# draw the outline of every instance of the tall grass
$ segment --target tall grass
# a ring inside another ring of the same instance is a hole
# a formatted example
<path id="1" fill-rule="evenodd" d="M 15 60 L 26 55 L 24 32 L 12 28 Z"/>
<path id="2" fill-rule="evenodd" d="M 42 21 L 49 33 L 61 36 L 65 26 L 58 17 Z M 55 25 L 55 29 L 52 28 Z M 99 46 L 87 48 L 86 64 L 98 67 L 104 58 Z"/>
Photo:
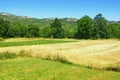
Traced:
<path id="1" fill-rule="evenodd" d="M 46 60 L 58 62 L 70 64 L 74 64 L 72 62 L 68 61 L 66 57 L 58 54 L 45 54 L 47 55 L 40 54 L 36 56 L 33 56 L 31 51 L 28 51 L 28 52 L 24 50 L 21 50 L 18 55 L 20 57 L 28 57 L 39 58 L 43 60 Z"/>
<path id="2" fill-rule="evenodd" d="M 120 66 L 118 65 L 109 65 L 103 68 L 93 67 L 95 66 L 90 65 L 86 66 L 77 64 L 75 64 L 71 62 L 64 56 L 57 54 L 48 54 L 43 56 L 42 54 L 38 56 L 34 57 L 33 55 L 32 57 L 32 54 L 23 50 L 22 50 L 18 53 L 20 54 L 16 54 L 11 52 L 6 52 L 0 53 L 0 60 L 12 59 L 15 58 L 19 57 L 26 58 L 30 58 L 28 57 L 33 58 L 40 58 L 42 60 L 47 60 L 57 62 L 61 62 L 62 63 L 76 65 L 91 69 L 96 70 L 102 70 L 111 71 L 120 72 Z"/>
<path id="3" fill-rule="evenodd" d="M 10 52 L 3 52 L 5 53 L 0 53 L 0 59 L 2 60 L 15 58 L 18 56 L 14 53 Z"/>
<path id="4" fill-rule="evenodd" d="M 67 60 L 67 58 L 58 54 L 55 54 L 51 55 L 53 54 L 49 54 L 45 56 L 41 56 L 40 58 L 44 60 L 48 60 L 58 62 L 69 64 L 73 64 L 73 63 Z"/>

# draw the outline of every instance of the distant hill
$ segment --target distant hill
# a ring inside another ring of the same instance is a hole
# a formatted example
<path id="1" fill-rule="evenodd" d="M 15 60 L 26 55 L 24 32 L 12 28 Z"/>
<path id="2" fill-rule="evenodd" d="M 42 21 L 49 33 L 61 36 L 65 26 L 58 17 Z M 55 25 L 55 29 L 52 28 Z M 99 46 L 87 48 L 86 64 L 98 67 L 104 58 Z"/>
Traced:
<path id="1" fill-rule="evenodd" d="M 0 14 L 0 18 L 2 18 L 11 22 L 11 23 L 18 22 L 29 25 L 36 25 L 42 27 L 46 27 L 50 26 L 50 22 L 51 24 L 55 18 L 46 18 L 40 19 L 27 16 L 19 16 L 9 13 L 5 12 L 1 12 Z M 59 18 L 65 28 L 70 29 L 76 29 L 77 28 L 77 24 L 76 23 L 77 19 L 75 18 Z"/>

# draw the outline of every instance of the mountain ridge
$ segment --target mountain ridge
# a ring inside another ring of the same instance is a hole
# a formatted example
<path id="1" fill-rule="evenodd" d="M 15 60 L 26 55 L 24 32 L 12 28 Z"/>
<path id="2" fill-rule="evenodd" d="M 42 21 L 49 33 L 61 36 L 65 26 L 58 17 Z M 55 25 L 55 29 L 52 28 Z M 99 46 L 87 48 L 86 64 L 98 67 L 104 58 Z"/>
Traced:
<path id="1" fill-rule="evenodd" d="M 4 18 L 2 19 L 7 20 L 11 22 L 11 23 L 18 22 L 22 23 L 23 24 L 32 25 L 36 25 L 42 27 L 49 27 L 51 23 L 52 23 L 55 18 L 57 18 L 57 17 L 46 18 L 38 19 L 40 18 L 35 18 L 27 16 L 20 16 L 5 12 L 0 12 L 0 18 Z M 69 18 L 65 17 L 67 18 L 58 18 L 64 26 L 69 29 L 75 29 L 77 26 L 76 21 L 77 23 L 77 19 L 75 18 Z"/>

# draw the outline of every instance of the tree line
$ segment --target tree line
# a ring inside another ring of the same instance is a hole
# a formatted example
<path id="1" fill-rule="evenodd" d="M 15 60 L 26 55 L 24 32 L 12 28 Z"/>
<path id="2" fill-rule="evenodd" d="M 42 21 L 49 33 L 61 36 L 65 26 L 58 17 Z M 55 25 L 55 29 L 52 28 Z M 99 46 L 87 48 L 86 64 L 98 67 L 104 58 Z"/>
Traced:
<path id="1" fill-rule="evenodd" d="M 39 26 L 35 25 L 29 25 L 18 22 L 11 23 L 10 21 L 5 20 L 1 18 L 0 19 L 0 37 L 4 38 L 19 37 L 35 37 L 52 38 L 68 38 L 85 39 L 101 39 L 116 38 L 120 38 L 120 23 L 118 22 L 110 22 L 105 19 L 102 15 L 103 14 L 99 14 L 95 16 L 94 19 L 91 18 L 87 15 L 86 15 L 81 18 L 76 22 L 77 24 L 77 29 L 75 30 L 69 30 L 65 29 L 64 24 L 63 26 L 59 19 L 56 18 L 50 25 L 49 27 L 45 27 L 41 28 Z"/>

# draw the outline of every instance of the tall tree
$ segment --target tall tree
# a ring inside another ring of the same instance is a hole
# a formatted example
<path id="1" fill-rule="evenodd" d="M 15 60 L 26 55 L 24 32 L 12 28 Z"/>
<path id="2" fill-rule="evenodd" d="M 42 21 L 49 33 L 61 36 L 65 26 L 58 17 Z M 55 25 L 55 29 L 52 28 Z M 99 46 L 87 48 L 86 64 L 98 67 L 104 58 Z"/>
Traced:
<path id="1" fill-rule="evenodd" d="M 80 19 L 77 21 L 78 26 L 78 30 L 76 36 L 77 38 L 82 39 L 88 39 L 92 37 L 92 34 L 93 30 L 92 32 L 93 24 L 93 20 L 88 16 L 86 15 L 84 16 Z"/>
<path id="2" fill-rule="evenodd" d="M 55 38 L 63 38 L 64 36 L 64 30 L 62 29 L 62 25 L 60 21 L 56 18 L 51 25 L 52 33 L 52 37 Z"/>
<path id="3" fill-rule="evenodd" d="M 96 15 L 96 17 L 94 19 L 94 38 L 109 38 L 109 31 L 110 33 L 109 28 L 107 24 L 107 20 L 103 17 L 102 18 L 102 14 L 100 14 Z"/>
<path id="4" fill-rule="evenodd" d="M 5 37 L 3 38 L 9 37 L 9 34 L 10 22 L 6 20 L 3 20 L 1 17 L 0 19 L 0 37 Z"/>

